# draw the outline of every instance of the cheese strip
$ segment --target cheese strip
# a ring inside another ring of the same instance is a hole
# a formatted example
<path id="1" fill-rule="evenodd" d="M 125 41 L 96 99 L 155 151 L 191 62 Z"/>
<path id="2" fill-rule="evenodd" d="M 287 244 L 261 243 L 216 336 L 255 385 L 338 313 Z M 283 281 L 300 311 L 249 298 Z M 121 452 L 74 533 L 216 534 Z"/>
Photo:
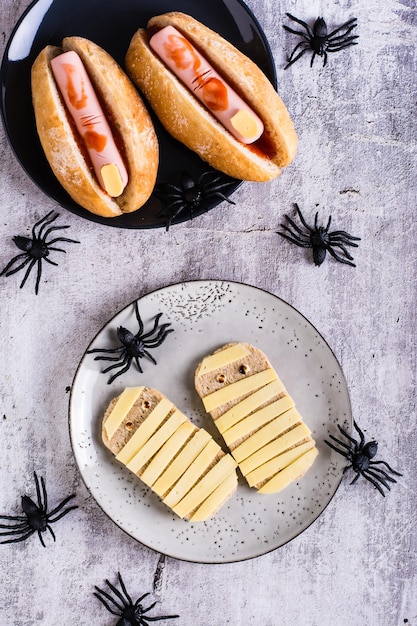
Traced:
<path id="1" fill-rule="evenodd" d="M 173 508 L 174 512 L 181 517 L 185 517 L 193 511 L 219 486 L 226 476 L 234 472 L 237 465 L 233 458 L 229 455 L 224 455 L 204 476 L 201 480 L 198 481 L 185 497 L 180 500 Z"/>
<path id="2" fill-rule="evenodd" d="M 275 439 L 271 440 L 238 464 L 245 476 L 252 471 L 269 460 L 291 448 L 298 445 L 306 440 L 311 439 L 311 433 L 307 426 L 302 422 L 293 428 Z"/>
<path id="3" fill-rule="evenodd" d="M 245 477 L 248 483 L 252 487 L 264 483 L 267 479 L 271 478 L 280 471 L 289 465 L 307 451 L 315 446 L 314 440 L 310 438 L 310 440 L 296 446 L 269 460 L 250 472 L 245 474 Z"/>
<path id="4" fill-rule="evenodd" d="M 111 413 L 105 423 L 104 427 L 109 440 L 113 437 L 115 433 L 120 426 L 131 409 L 143 391 L 144 387 L 140 386 L 141 387 L 134 387 L 126 388 L 119 397 Z"/>
<path id="5" fill-rule="evenodd" d="M 220 507 L 228 496 L 233 492 L 237 485 L 237 477 L 236 472 L 231 472 L 225 479 L 192 514 L 190 518 L 190 522 L 197 522 L 202 521 L 213 515 Z"/>
<path id="6" fill-rule="evenodd" d="M 171 436 L 155 455 L 141 475 L 141 480 L 146 484 L 151 487 L 158 478 L 163 472 L 167 465 L 175 458 L 179 451 L 181 449 L 192 434 L 197 431 L 196 427 L 188 421 L 182 423 L 179 427 Z"/>
<path id="7" fill-rule="evenodd" d="M 233 362 L 246 357 L 249 353 L 247 349 L 241 344 L 232 344 L 230 347 L 209 356 L 204 359 L 204 362 L 200 370 L 200 375 L 206 374 L 212 371 L 223 367 Z"/>
<path id="8" fill-rule="evenodd" d="M 287 395 L 282 398 L 253 413 L 225 432 L 222 432 L 223 437 L 228 446 L 233 446 L 234 443 L 249 436 L 253 431 L 260 428 L 269 422 L 278 417 L 290 409 L 294 407 L 294 402 L 290 396 Z"/>
<path id="9" fill-rule="evenodd" d="M 159 57 L 211 113 L 242 143 L 249 144 L 254 142 L 261 137 L 264 129 L 263 123 L 259 117 L 225 80 L 182 34 L 172 26 L 166 26 L 151 37 L 149 44 Z"/>
<path id="10" fill-rule="evenodd" d="M 121 195 L 128 181 L 127 171 L 100 103 L 95 93 L 93 86 L 81 60 L 77 53 L 73 51 L 68 51 L 52 59 L 51 66 L 57 85 L 69 113 L 73 120 L 78 132 L 84 143 L 100 185 L 112 198 Z"/>
<path id="11" fill-rule="evenodd" d="M 292 425 L 291 422 L 295 423 L 302 422 L 301 417 L 296 409 L 292 409 L 260 429 L 233 450 L 233 457 L 240 463 L 254 453 L 267 444 L 274 442 L 275 455 L 280 453 L 287 448 L 286 439 L 291 431 L 284 435 L 282 434 Z M 310 436 L 310 431 L 304 423 L 300 423 L 293 429 L 295 432 L 292 437 L 296 435 L 300 440 Z M 280 439 L 279 435 L 283 436 Z"/>
<path id="12" fill-rule="evenodd" d="M 209 412 L 218 407 L 249 393 L 254 391 L 266 385 L 272 381 L 277 379 L 277 375 L 273 369 L 269 368 L 258 373 L 241 379 L 218 390 L 204 397 L 203 402 L 205 409 Z"/>
<path id="13" fill-rule="evenodd" d="M 314 447 L 305 453 L 287 467 L 278 473 L 257 491 L 260 493 L 265 494 L 275 493 L 285 488 L 292 482 L 300 479 L 311 466 L 318 454 L 317 448 Z"/>
<path id="14" fill-rule="evenodd" d="M 174 412 L 133 457 L 126 465 L 134 473 L 139 472 L 143 467 L 162 446 L 181 424 L 185 422 L 187 418 L 179 410 L 175 410 Z"/>
<path id="15" fill-rule="evenodd" d="M 175 484 L 178 480 L 186 471 L 195 459 L 212 438 L 205 430 L 200 429 L 187 443 L 178 455 L 152 486 L 153 491 L 162 498 Z"/>
<path id="16" fill-rule="evenodd" d="M 164 503 L 172 508 L 186 495 L 193 486 L 215 461 L 217 456 L 221 450 L 217 443 L 213 440 L 211 438 L 207 444 L 194 460 L 188 468 L 163 500 Z"/>
<path id="17" fill-rule="evenodd" d="M 232 407 L 215 420 L 216 427 L 220 430 L 221 434 L 230 428 L 264 404 L 272 400 L 273 398 L 286 391 L 284 386 L 280 379 L 277 379 L 271 382 L 239 402 Z"/>
<path id="18" fill-rule="evenodd" d="M 116 459 L 127 465 L 134 456 L 143 446 L 156 431 L 168 415 L 173 408 L 174 405 L 168 399 L 163 398 L 148 416 L 116 456 Z M 107 420 L 104 424 L 106 429 Z"/>

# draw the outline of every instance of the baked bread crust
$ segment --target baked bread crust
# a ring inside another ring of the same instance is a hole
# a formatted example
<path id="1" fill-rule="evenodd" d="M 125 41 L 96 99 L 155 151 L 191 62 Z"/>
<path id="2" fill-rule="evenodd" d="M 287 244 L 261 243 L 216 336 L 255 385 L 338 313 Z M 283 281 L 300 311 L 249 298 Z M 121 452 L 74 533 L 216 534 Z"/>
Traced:
<path id="1" fill-rule="evenodd" d="M 47 159 L 56 177 L 75 202 L 92 213 L 106 217 L 112 217 L 137 210 L 145 203 L 151 194 L 155 184 L 159 159 L 159 149 L 156 134 L 149 113 L 132 83 L 113 58 L 101 48 L 89 40 L 79 37 L 68 37 L 63 40 L 62 47 L 48 46 L 41 51 L 32 66 L 32 98 L 38 135 Z M 50 60 L 68 49 L 78 53 L 91 79 L 98 97 L 103 106 L 122 153 L 128 172 L 128 183 L 122 195 L 117 198 L 112 198 L 102 190 L 91 170 L 88 160 L 61 98 L 51 71 Z"/>
<path id="2" fill-rule="evenodd" d="M 270 158 L 236 140 L 191 93 L 156 56 L 149 47 L 147 29 L 139 29 L 133 37 L 126 55 L 126 68 L 133 81 L 143 93 L 168 132 L 215 168 L 234 178 L 263 182 L 273 179 L 293 160 L 297 147 L 297 135 L 287 109 L 270 82 L 256 64 L 218 34 L 188 15 L 178 12 L 172 12 L 152 18 L 148 23 L 149 32 L 171 25 L 181 31 L 184 35 L 228 81 L 231 85 L 262 119 L 267 137 L 272 145 L 274 154 Z"/>

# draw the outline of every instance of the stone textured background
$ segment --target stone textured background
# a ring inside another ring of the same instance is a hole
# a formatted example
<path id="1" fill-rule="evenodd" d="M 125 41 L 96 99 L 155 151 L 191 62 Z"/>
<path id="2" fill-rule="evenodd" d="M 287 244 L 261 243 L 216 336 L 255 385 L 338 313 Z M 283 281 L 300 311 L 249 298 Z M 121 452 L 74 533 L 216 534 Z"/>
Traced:
<path id="1" fill-rule="evenodd" d="M 416 226 L 416 3 L 412 0 L 338 0 L 334 2 L 249 0 L 248 5 L 259 20 L 270 43 L 275 60 L 280 94 L 291 112 L 300 140 L 297 159 L 279 179 L 264 185 L 245 183 L 234 194 L 235 207 L 224 203 L 197 219 L 165 230 L 129 231 L 100 226 L 62 210 L 61 216 L 80 246 L 68 244 L 66 256 L 60 255 L 58 268 L 46 267 L 37 298 L 33 291 L 33 275 L 23 290 L 18 289 L 22 274 L 0 279 L 1 300 L 0 433 L 0 514 L 18 514 L 21 495 L 31 492 L 33 469 L 46 477 L 52 503 L 75 490 L 79 509 L 56 524 L 57 542 L 44 550 L 36 538 L 20 544 L 0 546 L 0 625 L 112 626 L 116 621 L 93 596 L 94 587 L 121 572 L 134 598 L 149 590 L 158 604 L 152 614 L 180 613 L 179 626 L 255 625 L 260 626 L 417 626 L 415 360 L 416 289 L 415 276 Z M 200 565 L 166 559 L 159 587 L 151 589 L 160 556 L 132 540 L 107 518 L 86 490 L 72 456 L 67 426 L 68 392 L 78 363 L 88 342 L 109 318 L 137 296 L 174 282 L 203 278 L 240 281 L 266 289 L 292 304 L 322 333 L 341 364 L 350 390 L 353 413 L 369 438 L 378 438 L 380 456 L 404 473 L 385 500 L 363 479 L 351 487 L 347 476 L 326 511 L 301 536 L 279 550 L 250 561 L 228 565 Z M 16 159 L 1 128 L 1 229 L 0 266 L 17 253 L 11 236 L 27 232 L 35 220 L 56 207 L 26 176 Z M 355 253 L 356 269 L 328 260 L 319 268 L 312 264 L 310 252 L 290 245 L 276 234 L 285 213 L 292 213 L 296 201 L 311 222 L 317 209 L 324 220 L 331 213 L 334 225 L 362 238 Z M 308 55 L 284 72 L 286 56 L 297 40 L 282 29 L 287 10 L 311 22 L 321 14 L 332 27 L 356 15 L 360 45 L 331 56 L 325 69 L 318 60 L 310 70 Z M 0 0 L 2 54 L 15 22 L 30 3 L 26 0 Z"/>

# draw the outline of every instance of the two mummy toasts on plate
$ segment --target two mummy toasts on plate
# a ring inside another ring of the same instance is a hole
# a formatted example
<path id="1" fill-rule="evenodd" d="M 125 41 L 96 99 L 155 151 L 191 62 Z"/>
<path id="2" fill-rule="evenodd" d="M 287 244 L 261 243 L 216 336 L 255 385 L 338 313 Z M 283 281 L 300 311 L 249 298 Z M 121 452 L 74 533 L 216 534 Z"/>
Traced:
<path id="1" fill-rule="evenodd" d="M 295 157 L 297 137 L 287 109 L 266 76 L 252 61 L 219 35 L 188 15 L 173 12 L 151 18 L 146 28 L 139 29 L 130 42 L 125 61 L 127 75 L 108 53 L 91 41 L 80 37 L 65 37 L 61 47 L 47 46 L 38 56 L 32 68 L 32 95 L 37 131 L 48 162 L 60 183 L 77 203 L 93 213 L 106 217 L 112 217 L 135 211 L 146 203 L 154 189 L 159 165 L 159 145 L 152 121 L 141 96 L 145 98 L 169 133 L 216 169 L 236 179 L 266 181 L 275 178 Z"/>
<path id="2" fill-rule="evenodd" d="M 103 441 L 120 462 L 124 464 L 158 495 L 178 516 L 193 521 L 202 521 L 212 516 L 237 489 L 237 467 L 249 485 L 263 494 L 275 493 L 302 477 L 311 466 L 318 452 L 310 432 L 266 356 L 258 349 L 246 343 L 233 343 L 224 346 L 202 360 L 195 373 L 195 387 L 207 411 L 211 416 L 229 451 L 225 452 L 205 430 L 195 427 L 178 408 L 157 390 L 144 387 L 128 388 L 111 402 L 103 417 L 102 432 Z"/>

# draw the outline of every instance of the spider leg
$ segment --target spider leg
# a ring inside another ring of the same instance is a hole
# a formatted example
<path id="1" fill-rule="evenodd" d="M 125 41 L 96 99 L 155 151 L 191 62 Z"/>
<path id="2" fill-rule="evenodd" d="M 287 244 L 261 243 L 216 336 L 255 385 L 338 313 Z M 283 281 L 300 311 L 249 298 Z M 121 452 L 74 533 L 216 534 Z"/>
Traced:
<path id="1" fill-rule="evenodd" d="M 129 597 L 127 593 L 125 598 L 122 593 L 108 580 L 106 578 L 106 583 L 114 594 L 121 602 L 124 608 L 132 605 L 132 601 L 130 597 Z M 123 590 L 125 590 L 124 584 L 123 586 Z"/>
<path id="2" fill-rule="evenodd" d="M 158 347 L 164 340 L 169 333 L 174 332 L 174 329 L 168 328 L 169 329 L 166 328 L 172 324 L 168 323 L 163 325 L 155 338 L 151 340 L 147 340 L 143 341 L 143 343 L 146 347 L 151 348 Z"/>
<path id="3" fill-rule="evenodd" d="M 158 621 L 162 620 L 178 618 L 180 616 L 178 615 L 170 615 L 168 616 L 160 616 L 154 617 L 146 616 L 145 620 L 150 621 Z M 145 621 L 143 625 L 147 626 Z"/>
<path id="4" fill-rule="evenodd" d="M 356 247 L 359 245 L 352 242 L 356 241 L 360 241 L 361 239 L 360 237 L 356 237 L 351 235 L 345 231 L 339 231 L 341 230 L 337 231 L 333 231 L 332 233 L 329 233 L 329 238 L 337 240 L 343 240 L 346 245 L 350 245 Z"/>
<path id="5" fill-rule="evenodd" d="M 28 253 L 23 253 L 14 257 L 5 267 L 0 274 L 0 275 L 4 275 L 9 276 L 17 272 L 30 262 L 31 258 L 26 254 Z M 25 257 L 25 260 L 17 267 L 12 270 L 8 271 L 14 263 L 20 259 Z"/>
<path id="6" fill-rule="evenodd" d="M 155 359 L 148 351 L 144 350 L 144 356 L 145 354 L 148 358 L 150 360 L 156 365 L 157 363 Z"/>
<path id="7" fill-rule="evenodd" d="M 46 527 L 47 528 L 51 535 L 55 543 L 56 539 L 55 535 L 50 525 L 48 523 Z"/>
<path id="8" fill-rule="evenodd" d="M 281 227 L 283 228 L 289 232 L 293 236 L 289 236 L 284 233 L 278 232 L 276 233 L 280 235 L 280 236 L 297 245 L 300 247 L 307 248 L 311 248 L 312 246 L 310 242 L 308 241 L 304 241 L 299 238 L 291 232 L 291 230 L 284 226 Z"/>
<path id="9" fill-rule="evenodd" d="M 384 461 L 370 461 L 370 464 L 374 465 L 378 464 L 382 464 L 386 466 L 390 472 L 391 472 L 398 476 L 402 476 L 404 475 L 395 470 L 391 468 L 389 464 Z"/>
<path id="10" fill-rule="evenodd" d="M 40 239 L 42 235 L 43 229 L 56 220 L 59 214 L 52 210 L 50 212 L 37 222 L 34 225 L 32 229 L 32 239 Z M 38 235 L 36 235 L 36 228 L 41 225 Z"/>
<path id="11" fill-rule="evenodd" d="M 361 472 L 364 477 L 371 483 L 385 498 L 385 494 L 382 489 L 378 482 L 364 472 Z"/>
<path id="12" fill-rule="evenodd" d="M 325 443 L 334 450 L 346 458 L 350 458 L 350 455 L 346 452 L 343 451 L 339 449 L 330 442 L 325 440 Z M 330 437 L 339 443 L 343 445 L 342 442 L 339 441 L 334 438 L 330 435 Z"/>
<path id="13" fill-rule="evenodd" d="M 307 223 L 297 203 L 294 203 L 294 206 L 296 210 L 300 220 L 302 224 L 306 229 L 310 234 L 311 232 L 312 234 L 313 230 Z"/>
<path id="14" fill-rule="evenodd" d="M 62 512 L 58 517 L 53 520 L 50 518 L 57 513 L 72 499 L 76 497 L 74 493 L 63 500 L 63 501 L 48 514 L 48 518 L 49 517 L 51 522 L 55 522 L 68 512 L 73 509 L 78 507 L 74 505 L 70 507 L 65 511 Z"/>
<path id="15" fill-rule="evenodd" d="M 132 599 L 128 593 L 126 587 L 122 578 L 120 572 L 118 572 L 118 579 L 123 592 L 129 604 L 131 605 L 133 604 Z"/>
<path id="16" fill-rule="evenodd" d="M 6 531 L 2 531 L 0 532 L 0 536 L 11 535 L 20 534 L 30 529 L 30 527 L 27 522 L 27 519 L 26 522 L 18 525 L 0 525 L 0 528 L 9 529 Z"/>
<path id="17" fill-rule="evenodd" d="M 125 346 L 119 346 L 119 347 L 112 349 L 104 349 L 98 348 L 87 351 L 87 354 L 95 353 L 99 352 L 106 353 L 113 353 L 122 352 L 125 348 Z M 99 356 L 94 358 L 94 360 L 100 360 L 98 359 L 107 360 L 117 360 L 120 358 L 118 357 L 114 359 L 113 359 L 109 357 L 101 357 Z"/>
<path id="18" fill-rule="evenodd" d="M 125 606 L 118 604 L 106 591 L 102 590 L 95 586 L 98 593 L 94 592 L 94 596 L 101 602 L 110 613 L 117 616 L 121 616 Z M 100 594 L 101 594 L 115 606 L 119 610 L 116 612 L 103 598 Z M 110 585 L 110 584 L 106 579 L 106 582 Z"/>
<path id="19" fill-rule="evenodd" d="M 287 60 L 290 62 L 292 62 L 296 60 L 308 49 L 308 45 L 305 41 L 301 41 L 295 46 Z M 295 54 L 297 53 L 300 48 L 303 48 L 302 52 L 297 57 L 297 59 L 294 59 Z"/>
<path id="20" fill-rule="evenodd" d="M 33 474 L 35 484 L 38 507 L 38 508 L 46 510 L 47 502 L 47 501 L 43 504 L 42 502 L 40 486 L 38 477 L 35 471 Z M 45 486 L 42 476 L 41 478 L 42 486 L 44 494 L 44 497 L 46 497 L 46 493 Z"/>
<path id="21" fill-rule="evenodd" d="M 358 446 L 358 445 L 355 439 L 349 435 L 345 429 L 338 424 L 338 428 L 342 435 L 344 435 L 355 447 L 356 450 Z M 361 438 L 361 443 L 363 443 L 362 440 Z"/>
<path id="22" fill-rule="evenodd" d="M 289 18 L 297 23 L 303 27 L 307 32 L 309 37 L 311 38 L 313 37 L 313 33 L 311 29 L 307 23 L 287 12 L 286 14 L 288 18 Z"/>
<path id="23" fill-rule="evenodd" d="M 118 372 L 116 373 L 109 379 L 108 384 L 111 384 L 116 378 L 124 373 L 129 369 L 131 361 L 131 359 L 129 359 L 128 362 L 125 367 Z"/>
<path id="24" fill-rule="evenodd" d="M 294 58 L 293 59 L 293 55 L 295 51 L 294 49 L 293 53 L 290 56 L 288 60 L 288 62 L 285 66 L 284 69 L 286 69 L 296 62 L 308 49 L 308 47 L 306 47 Z M 299 47 L 299 43 L 296 47 L 297 48 Z"/>
<path id="25" fill-rule="evenodd" d="M 142 373 L 143 373 L 143 370 L 140 363 L 140 359 L 139 357 L 135 357 L 135 361 L 139 372 Z"/>
<path id="26" fill-rule="evenodd" d="M 390 492 L 391 488 L 388 483 L 384 479 L 384 478 L 379 475 L 375 473 L 374 473 L 368 469 L 369 470 L 363 470 L 363 474 L 369 481 L 371 475 L 377 484 L 379 482 L 383 484 Z"/>
<path id="27" fill-rule="evenodd" d="M 312 67 L 317 53 L 314 51 L 311 58 L 310 67 Z M 323 64 L 324 67 L 326 61 L 326 57 Z"/>
<path id="28" fill-rule="evenodd" d="M 385 471 L 380 468 L 374 467 L 370 468 L 369 467 L 367 471 L 369 471 L 374 477 L 382 476 L 388 481 L 393 483 L 397 483 L 397 481 L 392 477 L 388 475 Z"/>
<path id="29" fill-rule="evenodd" d="M 335 52 L 343 49 L 353 45 L 357 45 L 357 42 L 352 41 L 346 44 L 337 46 L 333 45 L 328 46 L 327 51 L 330 52 Z"/>
<path id="30" fill-rule="evenodd" d="M 150 606 L 145 609 L 142 606 L 142 613 L 145 613 L 153 609 L 157 603 L 155 600 Z M 145 618 L 151 620 L 155 618 L 147 617 Z M 150 594 L 145 594 L 148 595 Z M 159 617 L 158 619 L 160 619 Z"/>
<path id="31" fill-rule="evenodd" d="M 286 31 L 292 34 L 294 34 L 303 38 L 306 41 L 300 42 L 305 44 L 310 42 L 310 38 L 309 38 L 308 34 L 305 33 L 299 30 L 292 29 L 292 28 L 284 24 L 283 27 Z"/>
<path id="32" fill-rule="evenodd" d="M 162 314 L 163 313 L 159 313 L 155 316 L 153 328 L 147 333 L 141 336 L 141 338 L 142 340 L 147 338 L 153 334 L 156 330 L 158 326 L 159 319 L 161 318 Z M 141 335 L 141 332 L 139 332 L 138 335 Z M 142 329 L 143 331 L 143 327 L 142 325 Z"/>
<path id="33" fill-rule="evenodd" d="M 134 306 L 135 314 L 139 329 L 137 335 L 141 335 L 143 331 L 143 327 L 144 328 L 142 319 L 140 315 L 139 308 L 137 300 L 136 300 L 134 304 Z"/>
<path id="34" fill-rule="evenodd" d="M 353 258 L 349 253 L 343 246 L 342 244 L 337 244 L 337 247 L 340 247 L 345 255 L 346 259 L 337 254 L 333 249 L 332 246 L 328 245 L 326 247 L 327 251 L 337 260 L 340 262 L 348 264 L 354 267 L 355 267 L 355 264 L 351 262 Z M 345 260 L 348 259 L 350 260 Z"/>
<path id="35" fill-rule="evenodd" d="M 327 63 L 328 58 L 326 50 L 323 54 L 324 59 L 323 62 L 323 67 L 325 67 Z"/>
<path id="36" fill-rule="evenodd" d="M 355 484 L 358 480 L 360 476 L 360 475 L 359 471 L 351 482 L 350 484 Z"/>
<path id="37" fill-rule="evenodd" d="M 332 38 L 339 32 L 343 29 L 348 29 L 342 36 L 344 36 L 348 34 L 351 30 L 357 26 L 357 18 L 352 18 L 344 24 L 339 27 L 333 31 L 327 36 L 328 40 Z"/>
<path id="38" fill-rule="evenodd" d="M 330 438 L 337 443 L 343 447 L 349 452 L 351 452 L 351 446 L 333 436 L 334 435 L 329 435 L 329 439 Z"/>
<path id="39" fill-rule="evenodd" d="M 37 261 L 37 274 L 35 286 L 35 294 L 37 295 L 38 293 L 40 281 L 42 273 L 42 261 L 43 260 L 39 259 Z M 50 262 L 50 263 L 54 264 L 51 262 Z"/>
<path id="40" fill-rule="evenodd" d="M 4 520 L 17 521 L 21 522 L 25 522 L 27 521 L 27 517 L 25 516 L 10 516 L 0 515 L 0 519 Z M 4 526 L 0 525 L 0 527 L 7 527 L 9 526 Z"/>
<path id="41" fill-rule="evenodd" d="M 106 373 L 118 367 L 122 367 L 127 364 L 127 366 L 129 366 L 131 359 L 128 354 L 126 354 L 123 359 L 117 359 L 117 362 L 103 370 L 103 373 Z M 102 357 L 101 360 L 108 361 L 115 361 L 115 359 L 114 358 L 106 357 Z"/>
<path id="42" fill-rule="evenodd" d="M 43 547 L 47 547 L 46 546 L 43 539 L 42 534 L 40 530 L 37 531 L 38 535 L 38 536 Z"/>
<path id="43" fill-rule="evenodd" d="M 51 250 L 51 244 L 53 244 L 59 241 L 65 242 L 80 243 L 80 241 L 71 239 L 71 238 L 58 237 L 58 238 L 53 239 L 47 243 L 48 246 Z"/>
<path id="44" fill-rule="evenodd" d="M 18 538 L 6 540 L 0 542 L 1 544 L 16 543 L 21 542 L 25 540 L 31 536 L 35 531 L 31 529 L 30 531 Z"/>

